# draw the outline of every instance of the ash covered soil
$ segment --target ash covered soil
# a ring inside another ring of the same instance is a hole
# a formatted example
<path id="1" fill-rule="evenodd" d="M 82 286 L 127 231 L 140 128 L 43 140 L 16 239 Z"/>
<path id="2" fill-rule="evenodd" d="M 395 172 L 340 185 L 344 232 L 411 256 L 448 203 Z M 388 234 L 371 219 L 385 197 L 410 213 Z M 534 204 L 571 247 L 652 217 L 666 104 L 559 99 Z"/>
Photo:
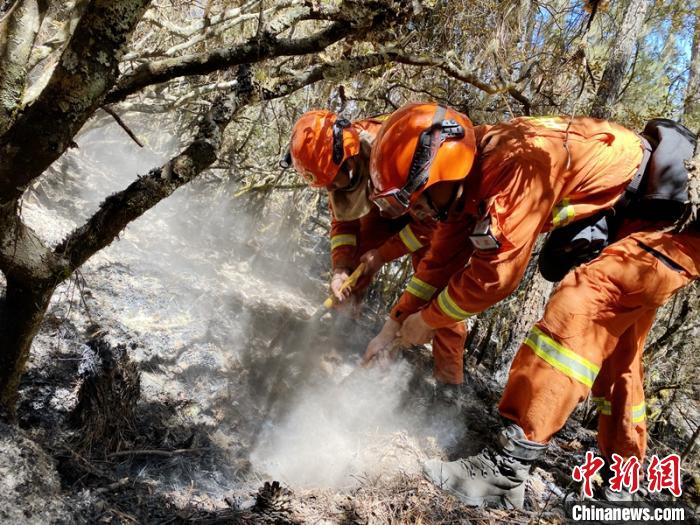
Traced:
<path id="1" fill-rule="evenodd" d="M 562 497 L 572 490 L 570 470 L 595 443 L 594 433 L 573 420 L 560 432 L 529 483 L 526 511 L 469 509 L 421 479 L 420 462 L 430 457 L 454 458 L 478 452 L 500 426 L 496 408 L 500 388 L 476 366 L 468 366 L 466 384 L 452 400 L 434 395 L 429 349 L 413 350 L 388 369 L 354 372 L 363 349 L 384 316 L 366 306 L 357 318 L 334 312 L 312 325 L 301 322 L 321 304 L 325 294 L 328 250 L 325 230 L 304 216 L 299 202 L 309 196 L 282 196 L 277 206 L 254 196 L 234 197 L 238 185 L 210 176 L 193 187 L 182 189 L 132 224 L 115 243 L 89 261 L 73 279 L 58 289 L 34 345 L 21 390 L 18 428 L 0 425 L 0 523 L 349 523 L 562 522 Z M 105 196 L 125 186 L 134 176 L 162 163 L 177 147 L 175 140 L 152 143 L 142 151 L 124 140 L 116 126 L 102 125 L 82 134 L 78 145 L 32 193 L 22 209 L 28 221 L 46 238 L 55 242 L 90 215 Z M 142 125 L 134 127 L 145 137 L 162 136 Z M 279 345 L 269 344 L 281 332 Z"/>

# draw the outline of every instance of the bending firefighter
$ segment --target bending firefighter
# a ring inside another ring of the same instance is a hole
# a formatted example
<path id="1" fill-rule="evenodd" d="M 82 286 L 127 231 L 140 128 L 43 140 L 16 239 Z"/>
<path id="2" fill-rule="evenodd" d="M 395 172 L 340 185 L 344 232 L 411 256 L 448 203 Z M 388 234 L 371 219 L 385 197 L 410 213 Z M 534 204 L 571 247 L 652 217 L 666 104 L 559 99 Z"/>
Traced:
<path id="1" fill-rule="evenodd" d="M 395 220 L 382 217 L 369 198 L 370 190 L 369 163 L 371 146 L 382 123 L 375 118 L 351 123 L 333 113 L 325 111 L 310 111 L 301 116 L 293 127 L 290 149 L 291 161 L 298 172 L 314 187 L 325 187 L 328 192 L 331 215 L 331 255 L 333 274 L 330 288 L 341 303 L 350 298 L 350 290 L 341 292 L 341 287 L 352 271 L 361 261 L 366 263 L 365 276 L 352 292 L 356 298 L 384 263 L 410 253 L 415 268 L 427 250 L 434 227 L 434 222 L 411 220 L 408 216 Z M 463 351 L 466 331 L 459 327 L 451 327 L 438 331 L 433 348 L 435 377 L 440 383 L 459 384 L 463 381 Z"/>
<path id="2" fill-rule="evenodd" d="M 494 437 L 494 446 L 475 456 L 453 462 L 428 461 L 423 469 L 428 478 L 470 504 L 498 503 L 519 507 L 524 503 L 524 487 L 532 462 L 542 455 L 551 436 L 562 427 L 578 402 L 592 391 L 601 410 L 599 439 L 603 455 L 643 456 L 646 437 L 641 351 L 656 310 L 676 291 L 698 277 L 700 270 L 700 236 L 695 228 L 680 234 L 657 231 L 674 202 L 688 198 L 672 194 L 666 202 L 645 202 L 646 196 L 659 197 L 663 191 L 644 191 L 651 169 L 664 174 L 662 146 L 680 127 L 669 121 L 657 121 L 653 144 L 633 132 L 609 122 L 586 118 L 520 118 L 501 124 L 474 128 L 475 144 L 473 165 L 455 167 L 453 179 L 425 188 L 440 149 L 444 107 L 411 104 L 395 112 L 381 130 L 372 152 L 371 175 L 378 192 L 372 196 L 381 208 L 397 216 L 415 206 L 429 209 L 442 218 L 428 252 L 413 276 L 430 292 L 421 296 L 411 292 L 411 284 L 398 302 L 379 335 L 367 346 L 367 359 L 387 340 L 398 336 L 410 345 L 425 342 L 435 329 L 466 319 L 511 294 L 524 274 L 538 233 L 551 231 L 550 240 L 557 241 L 542 252 L 570 256 L 564 271 L 582 261 L 594 260 L 567 275 L 548 304 L 544 319 L 533 328 L 514 361 L 499 411 L 513 423 Z M 431 156 L 413 170 L 400 160 L 426 135 L 431 136 Z M 663 210 L 656 216 L 621 219 L 626 208 L 631 218 L 634 210 Z M 601 250 L 609 241 L 600 241 L 601 232 L 618 241 Z M 660 188 L 680 186 L 657 181 Z M 688 144 L 683 151 L 689 156 L 693 146 Z"/>

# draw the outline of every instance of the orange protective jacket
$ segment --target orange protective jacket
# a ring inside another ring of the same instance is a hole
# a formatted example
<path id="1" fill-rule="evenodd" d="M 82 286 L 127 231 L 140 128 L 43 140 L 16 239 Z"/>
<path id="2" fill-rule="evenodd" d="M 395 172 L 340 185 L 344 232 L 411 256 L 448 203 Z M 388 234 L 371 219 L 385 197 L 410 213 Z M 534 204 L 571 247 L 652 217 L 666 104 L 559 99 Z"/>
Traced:
<path id="1" fill-rule="evenodd" d="M 389 261 L 396 259 L 408 253 L 413 253 L 427 246 L 434 229 L 434 224 L 426 224 L 411 220 L 406 217 L 398 220 L 392 220 L 380 216 L 378 208 L 372 203 L 367 214 L 358 219 L 346 221 L 336 219 L 331 205 L 331 256 L 333 269 L 340 268 L 351 269 L 355 267 L 360 256 L 365 252 L 371 249 L 378 249 L 383 259 Z M 368 119 L 363 121 L 354 122 L 353 125 L 375 138 L 382 123 L 380 119 Z"/>
<path id="2" fill-rule="evenodd" d="M 401 322 L 409 315 L 421 309 L 424 320 L 434 328 L 449 326 L 489 307 L 509 295 L 517 286 L 525 270 L 538 234 L 592 215 L 615 204 L 639 168 L 643 154 L 641 141 L 635 133 L 611 122 L 587 118 L 531 117 L 524 117 L 493 126 L 475 127 L 478 153 L 474 167 L 463 183 L 461 195 L 452 207 L 446 221 L 437 226 L 430 248 L 391 314 L 393 318 Z M 500 243 L 500 248 L 490 251 L 474 250 L 469 239 L 476 222 L 485 218 L 490 221 L 491 232 Z"/>

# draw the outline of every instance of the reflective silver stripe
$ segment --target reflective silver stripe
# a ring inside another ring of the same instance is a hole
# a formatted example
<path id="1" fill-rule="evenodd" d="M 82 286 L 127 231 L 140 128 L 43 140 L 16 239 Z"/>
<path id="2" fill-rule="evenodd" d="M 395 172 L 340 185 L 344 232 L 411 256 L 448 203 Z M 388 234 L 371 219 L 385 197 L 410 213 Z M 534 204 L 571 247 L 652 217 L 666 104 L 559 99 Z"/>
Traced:
<path id="1" fill-rule="evenodd" d="M 632 423 L 638 423 L 646 419 L 646 406 L 645 402 L 640 403 L 640 404 L 632 406 Z"/>
<path id="2" fill-rule="evenodd" d="M 440 309 L 445 315 L 457 321 L 461 321 L 475 314 L 466 311 L 459 307 L 449 294 L 447 286 L 438 296 L 437 302 Z"/>
<path id="3" fill-rule="evenodd" d="M 413 276 L 406 287 L 406 291 L 419 298 L 425 301 L 430 300 L 434 294 L 436 290 L 436 288 L 414 276 Z"/>
<path id="4" fill-rule="evenodd" d="M 407 225 L 400 231 L 399 236 L 403 243 L 408 248 L 410 252 L 414 252 L 418 250 L 424 246 L 420 242 L 416 237 L 409 225 Z"/>
<path id="5" fill-rule="evenodd" d="M 331 238 L 331 251 L 339 247 L 348 245 L 351 246 L 356 246 L 356 235 L 352 234 L 339 234 L 341 235 L 336 235 Z"/>
<path id="6" fill-rule="evenodd" d="M 555 228 L 563 226 L 569 223 L 574 219 L 575 215 L 574 207 L 570 204 L 570 200 L 567 198 L 555 205 L 552 211 L 552 223 Z"/>
<path id="7" fill-rule="evenodd" d="M 530 331 L 524 343 L 531 348 L 536 355 L 555 368 L 570 377 L 591 388 L 600 369 L 600 367 L 565 347 L 543 332 L 536 326 Z"/>

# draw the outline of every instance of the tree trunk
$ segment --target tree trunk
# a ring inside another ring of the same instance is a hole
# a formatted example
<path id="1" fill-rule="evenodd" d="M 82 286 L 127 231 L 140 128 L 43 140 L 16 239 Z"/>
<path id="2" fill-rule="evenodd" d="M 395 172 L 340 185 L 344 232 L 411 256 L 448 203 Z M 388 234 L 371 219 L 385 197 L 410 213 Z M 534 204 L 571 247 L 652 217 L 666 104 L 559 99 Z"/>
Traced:
<path id="1" fill-rule="evenodd" d="M 0 99 L 0 136 L 8 129 L 16 113 L 19 109 L 28 70 L 27 65 L 37 35 L 48 6 L 48 2 L 44 0 L 20 0 L 15 5 L 12 12 L 0 21 L 0 61 L 4 65 L 0 70 L 0 91 L 3 95 Z"/>
<path id="2" fill-rule="evenodd" d="M 31 343 L 39 328 L 42 319 L 48 306 L 55 286 L 38 283 L 27 284 L 9 277 L 7 281 L 4 299 L 0 297 L 0 357 L 0 414 L 14 421 L 18 387 L 29 353 Z"/>
<path id="3" fill-rule="evenodd" d="M 692 114 L 697 103 L 698 93 L 700 86 L 700 2 L 697 2 L 695 12 L 695 26 L 692 47 L 689 75 L 684 101 L 682 120 L 686 121 L 687 117 Z"/>
<path id="4" fill-rule="evenodd" d="M 610 56 L 605 68 L 594 99 L 590 114 L 595 117 L 605 119 L 610 118 L 615 104 L 620 96 L 626 70 L 629 64 L 640 34 L 649 5 L 649 0 L 631 0 L 624 12 L 619 31 L 611 43 Z"/>

